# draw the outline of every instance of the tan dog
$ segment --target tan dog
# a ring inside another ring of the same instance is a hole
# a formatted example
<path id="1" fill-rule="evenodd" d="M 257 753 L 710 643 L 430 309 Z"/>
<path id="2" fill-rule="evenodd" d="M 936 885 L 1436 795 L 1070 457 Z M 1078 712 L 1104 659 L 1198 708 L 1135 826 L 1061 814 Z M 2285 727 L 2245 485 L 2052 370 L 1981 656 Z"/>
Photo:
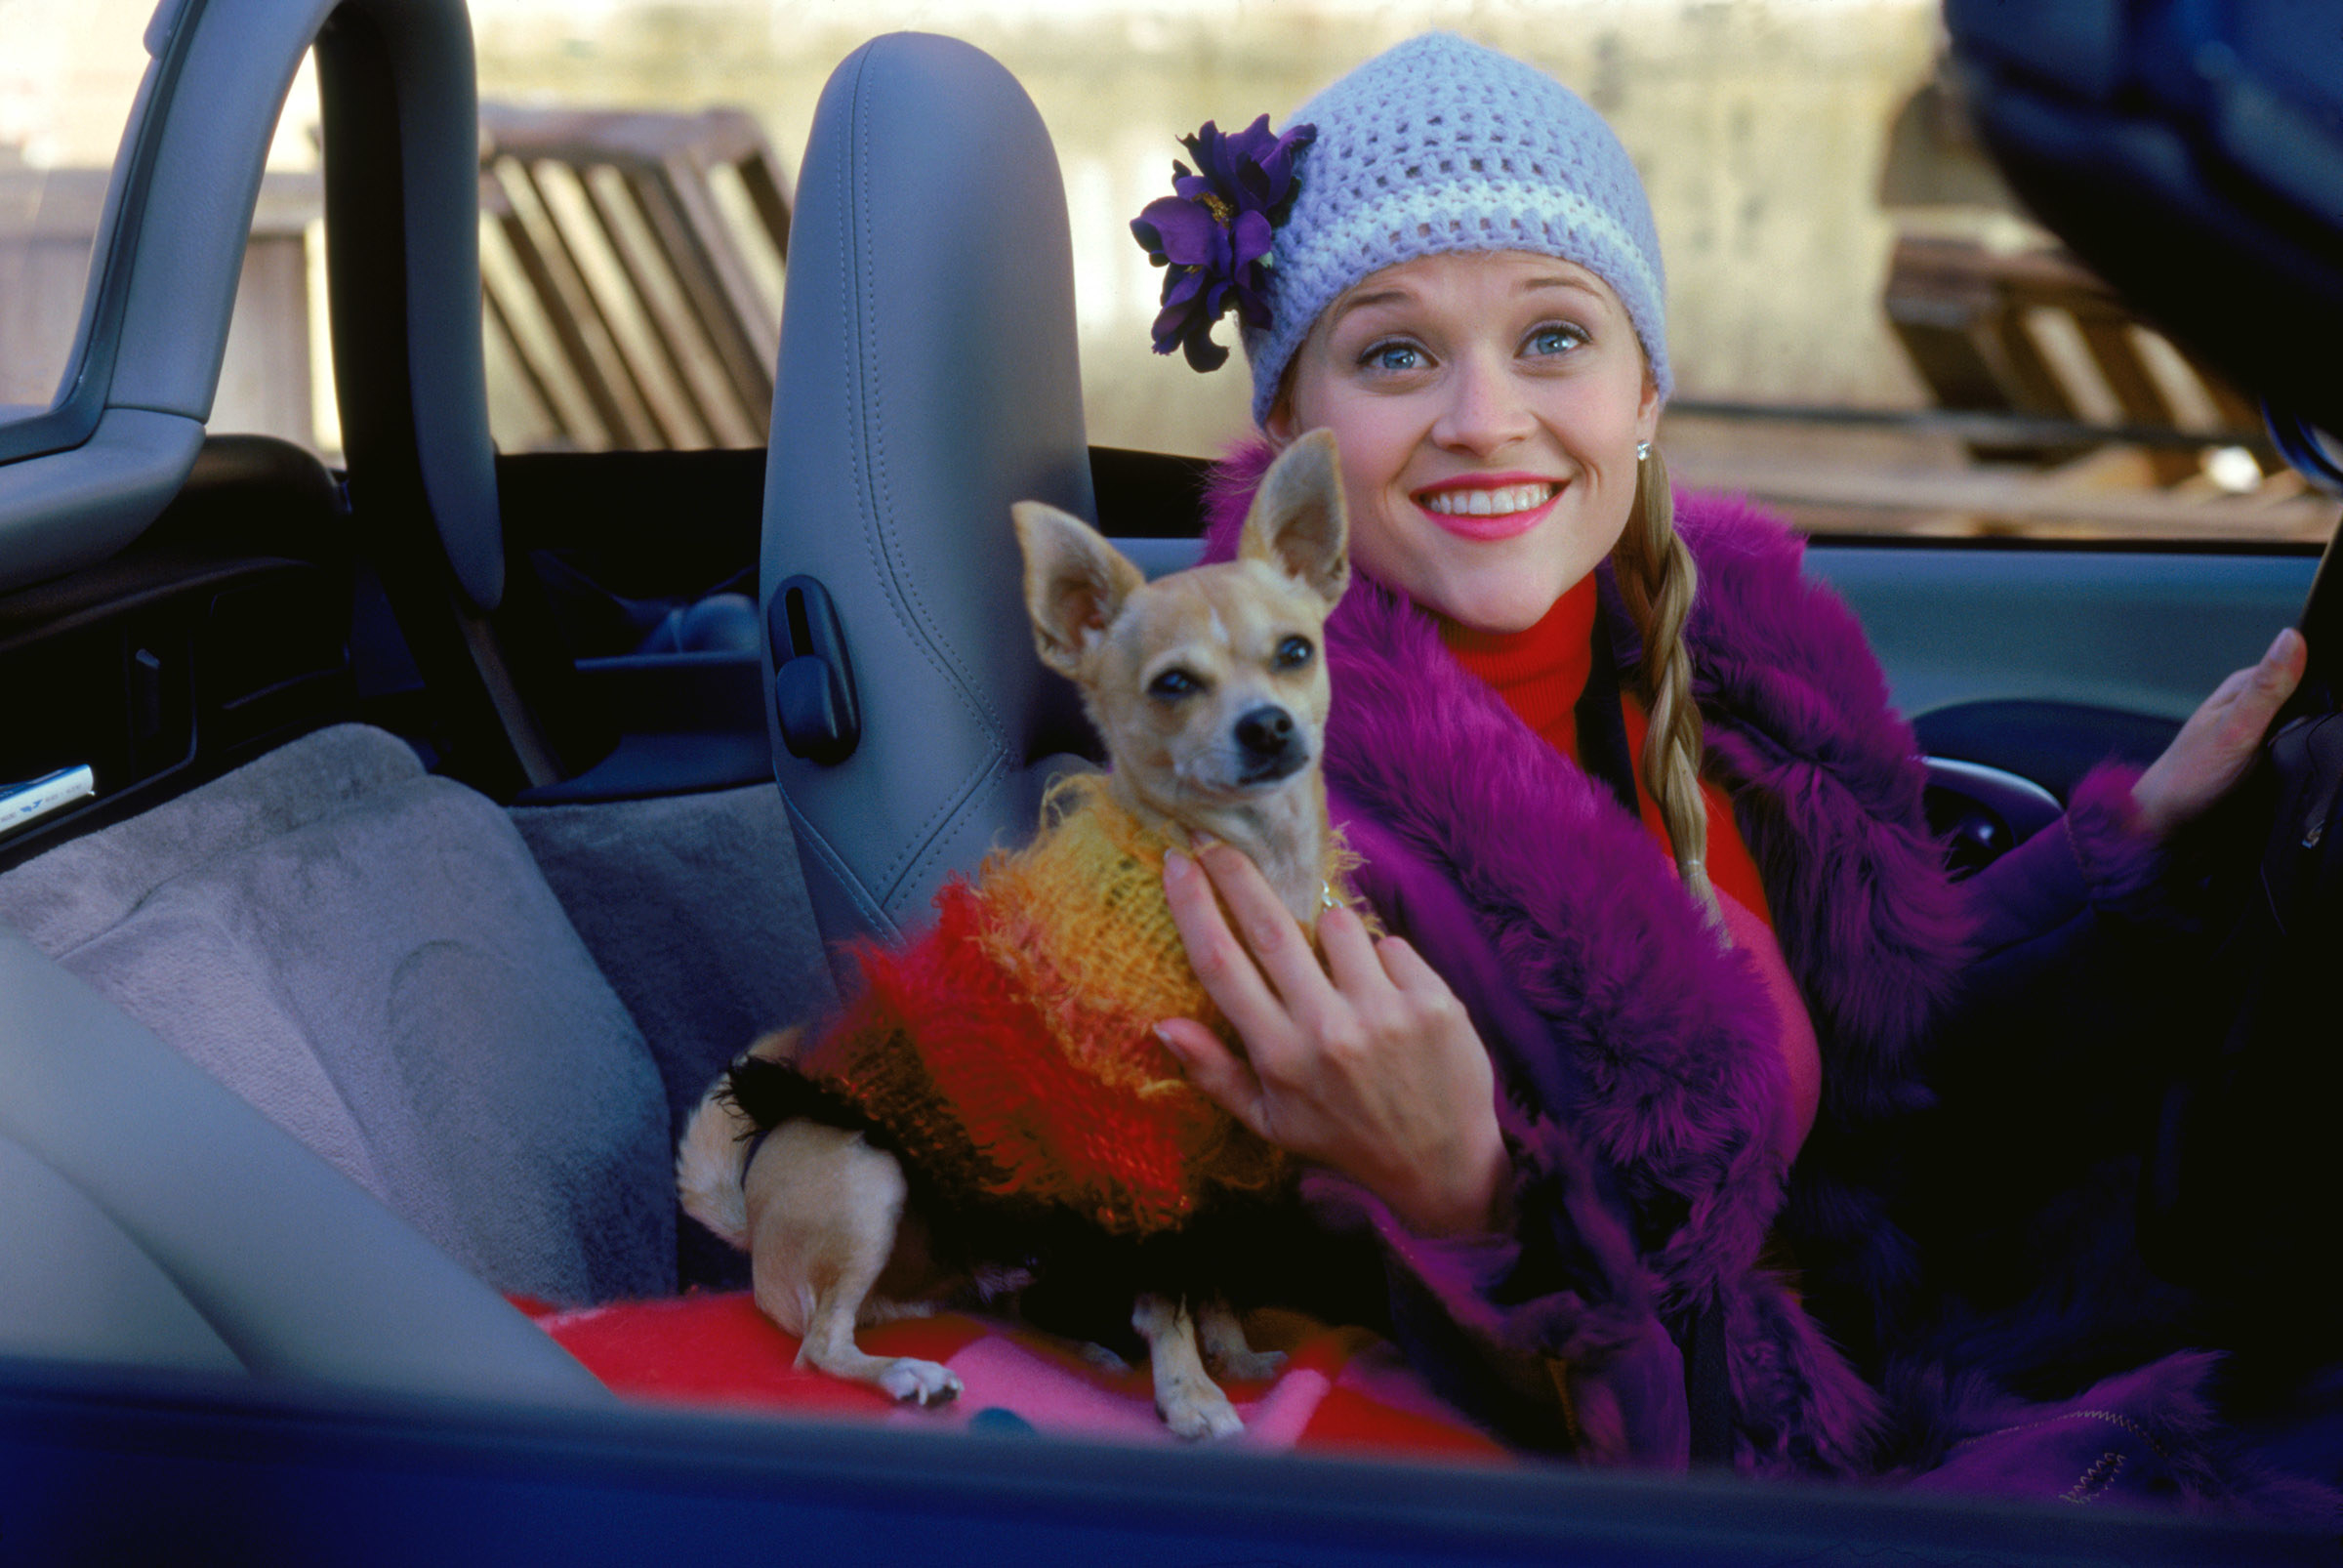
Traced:
<path id="1" fill-rule="evenodd" d="M 1036 502 L 1012 509 L 1025 562 L 1025 591 L 1040 657 L 1076 683 L 1113 763 L 1104 793 L 1131 817 L 1174 846 L 1212 837 L 1245 851 L 1305 928 L 1328 903 L 1330 832 L 1318 761 L 1331 691 L 1320 642 L 1323 622 L 1347 586 L 1346 524 L 1332 436 L 1321 433 L 1301 439 L 1272 466 L 1247 519 L 1237 560 L 1177 573 L 1152 584 L 1087 523 Z M 899 1161 L 854 1133 L 805 1117 L 782 1122 L 741 1162 L 756 1126 L 727 1091 L 731 1074 L 711 1088 L 680 1143 L 678 1179 L 684 1210 L 750 1256 L 759 1307 L 802 1341 L 801 1362 L 924 1403 L 953 1397 L 959 1380 L 934 1362 L 865 1355 L 852 1341 L 855 1326 L 932 1309 L 920 1301 L 947 1282 L 929 1263 L 905 1207 L 910 1188 Z M 1172 1429 L 1190 1437 L 1230 1435 L 1243 1424 L 1202 1362 L 1209 1353 L 1226 1377 L 1263 1376 L 1283 1358 L 1254 1355 L 1225 1302 L 1139 1295 L 1130 1322 L 1149 1348 L 1158 1407 Z M 762 1037 L 744 1059 L 791 1060 L 798 1031 Z"/>

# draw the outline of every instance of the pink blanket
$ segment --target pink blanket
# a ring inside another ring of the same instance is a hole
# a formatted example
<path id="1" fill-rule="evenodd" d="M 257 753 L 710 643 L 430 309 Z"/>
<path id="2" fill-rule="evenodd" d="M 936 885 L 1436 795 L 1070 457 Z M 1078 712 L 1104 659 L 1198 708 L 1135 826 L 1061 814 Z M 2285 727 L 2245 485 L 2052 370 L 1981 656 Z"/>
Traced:
<path id="1" fill-rule="evenodd" d="M 1068 1341 L 991 1319 L 952 1313 L 863 1330 L 857 1341 L 871 1354 L 915 1356 L 943 1363 L 961 1378 L 965 1391 L 951 1404 L 931 1409 L 899 1406 L 876 1390 L 795 1366 L 799 1341 L 765 1319 L 743 1291 L 561 1311 L 522 1301 L 543 1327 L 618 1394 L 644 1400 L 867 1421 L 921 1429 L 958 1429 L 972 1422 L 1008 1424 L 1010 1416 L 1044 1433 L 1136 1443 L 1176 1443 L 1156 1415 L 1145 1366 L 1119 1372 L 1095 1365 Z M 1500 1465 L 1513 1463 L 1507 1450 L 1431 1393 L 1387 1342 L 1360 1329 L 1330 1329 L 1295 1314 L 1267 1310 L 1247 1319 L 1255 1347 L 1287 1351 L 1290 1360 L 1275 1379 L 1226 1386 L 1248 1428 L 1235 1442 L 1243 1446 Z"/>

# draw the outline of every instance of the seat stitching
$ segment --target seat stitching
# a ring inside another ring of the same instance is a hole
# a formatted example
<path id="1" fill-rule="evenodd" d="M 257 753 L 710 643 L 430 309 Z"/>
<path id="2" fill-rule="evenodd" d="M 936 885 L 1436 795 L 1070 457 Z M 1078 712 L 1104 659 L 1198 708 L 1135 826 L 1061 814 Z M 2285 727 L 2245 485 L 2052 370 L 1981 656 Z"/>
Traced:
<path id="1" fill-rule="evenodd" d="M 860 269 L 851 266 L 854 252 L 869 255 L 869 186 L 872 164 L 869 148 L 872 116 L 863 110 L 862 84 L 875 59 L 875 49 L 857 75 L 855 126 L 858 139 L 853 177 L 857 197 L 850 231 L 855 243 L 841 263 L 853 282 L 857 309 L 854 354 L 861 372 L 856 409 L 860 436 L 852 453 L 866 528 L 863 542 L 884 599 L 901 632 L 974 720 L 994 729 L 997 743 L 1006 751 L 1006 726 L 974 697 L 918 614 L 911 613 L 909 573 L 898 564 L 888 474 L 877 316 L 880 304 L 876 290 L 866 290 Z"/>
<path id="2" fill-rule="evenodd" d="M 868 922 L 890 937 L 900 937 L 900 928 L 881 904 L 873 901 L 866 887 L 845 860 L 802 810 L 785 795 L 784 803 L 793 830 L 801 842 L 812 846 L 819 860 L 828 868 Z"/>
<path id="3" fill-rule="evenodd" d="M 890 497 L 881 403 L 877 291 L 865 291 L 859 269 L 850 266 L 855 249 L 870 251 L 868 234 L 871 116 L 863 111 L 863 82 L 876 54 L 867 54 L 856 75 L 854 123 L 857 140 L 853 186 L 856 196 L 851 222 L 842 227 L 842 271 L 850 279 L 856 309 L 854 327 L 854 384 L 861 393 L 851 405 L 859 438 L 849 443 L 858 499 L 866 525 L 863 542 L 883 600 L 902 634 L 974 721 L 991 732 L 994 754 L 971 783 L 938 806 L 889 859 L 877 880 L 890 889 L 900 885 L 905 868 L 932 839 L 933 827 L 1007 757 L 1007 729 L 998 713 L 977 698 L 959 672 L 957 651 L 945 648 L 907 599 L 918 600 L 917 577 L 898 563 L 897 530 Z"/>
<path id="4" fill-rule="evenodd" d="M 856 504 L 863 522 L 862 543 L 882 602 L 909 642 L 968 707 L 966 693 L 959 692 L 915 625 L 908 621 L 892 588 L 890 567 L 880 547 L 884 482 L 871 471 L 880 443 L 874 434 L 876 357 L 870 347 L 878 335 L 868 324 L 878 306 L 853 261 L 858 247 L 869 250 L 865 228 L 869 207 L 871 115 L 865 111 L 865 84 L 879 45 L 865 49 L 856 67 L 849 120 L 855 144 L 851 180 L 841 184 L 849 199 L 846 217 L 838 227 L 840 275 L 845 280 L 845 302 L 850 316 L 843 355 L 845 409 L 850 434 L 845 444 Z M 866 890 L 873 886 L 890 889 L 899 884 L 903 867 L 931 834 L 936 820 L 953 806 L 951 796 L 907 837 L 868 882 L 843 855 L 832 847 L 833 871 L 851 887 Z M 895 924 L 880 910 L 873 911 L 888 928 Z M 985 716 L 971 709 L 971 716 L 981 723 Z"/>
<path id="5" fill-rule="evenodd" d="M 891 899 L 906 883 L 925 876 L 930 865 L 940 855 L 943 838 L 941 833 L 930 833 L 919 846 L 919 853 L 914 865 L 889 887 L 887 896 Z M 995 777 L 1007 773 L 1007 759 L 1002 755 L 978 772 L 944 808 L 955 815 Z"/>

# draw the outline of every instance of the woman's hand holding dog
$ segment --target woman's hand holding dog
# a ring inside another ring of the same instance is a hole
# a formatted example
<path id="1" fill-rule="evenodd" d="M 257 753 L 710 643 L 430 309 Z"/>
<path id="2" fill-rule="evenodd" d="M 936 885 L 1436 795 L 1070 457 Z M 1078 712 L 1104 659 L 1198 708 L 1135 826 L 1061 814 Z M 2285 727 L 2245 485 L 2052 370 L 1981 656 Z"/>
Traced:
<path id="1" fill-rule="evenodd" d="M 1233 848 L 1217 845 L 1195 858 L 1167 854 L 1164 887 L 1198 979 L 1246 1044 L 1242 1058 L 1194 1019 L 1169 1020 L 1157 1030 L 1198 1088 L 1263 1138 L 1359 1180 L 1422 1234 L 1456 1233 L 1491 1225 L 1510 1169 L 1496 1116 L 1493 1068 L 1462 1005 L 1407 942 L 1393 936 L 1376 940 L 1349 909 L 1330 909 L 1318 923 L 1325 963 L 1253 863 Z"/>

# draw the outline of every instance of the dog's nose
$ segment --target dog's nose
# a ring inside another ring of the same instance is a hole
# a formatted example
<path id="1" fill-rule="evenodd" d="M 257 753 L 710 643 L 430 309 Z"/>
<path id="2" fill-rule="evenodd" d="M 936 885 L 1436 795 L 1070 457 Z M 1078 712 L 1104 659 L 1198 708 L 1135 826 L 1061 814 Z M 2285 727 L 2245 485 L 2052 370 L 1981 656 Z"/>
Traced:
<path id="1" fill-rule="evenodd" d="M 1257 757 L 1272 757 L 1283 751 L 1293 739 L 1295 724 L 1292 716 L 1280 706 L 1264 705 L 1242 715 L 1235 723 L 1235 736 L 1240 746 L 1247 752 Z"/>

